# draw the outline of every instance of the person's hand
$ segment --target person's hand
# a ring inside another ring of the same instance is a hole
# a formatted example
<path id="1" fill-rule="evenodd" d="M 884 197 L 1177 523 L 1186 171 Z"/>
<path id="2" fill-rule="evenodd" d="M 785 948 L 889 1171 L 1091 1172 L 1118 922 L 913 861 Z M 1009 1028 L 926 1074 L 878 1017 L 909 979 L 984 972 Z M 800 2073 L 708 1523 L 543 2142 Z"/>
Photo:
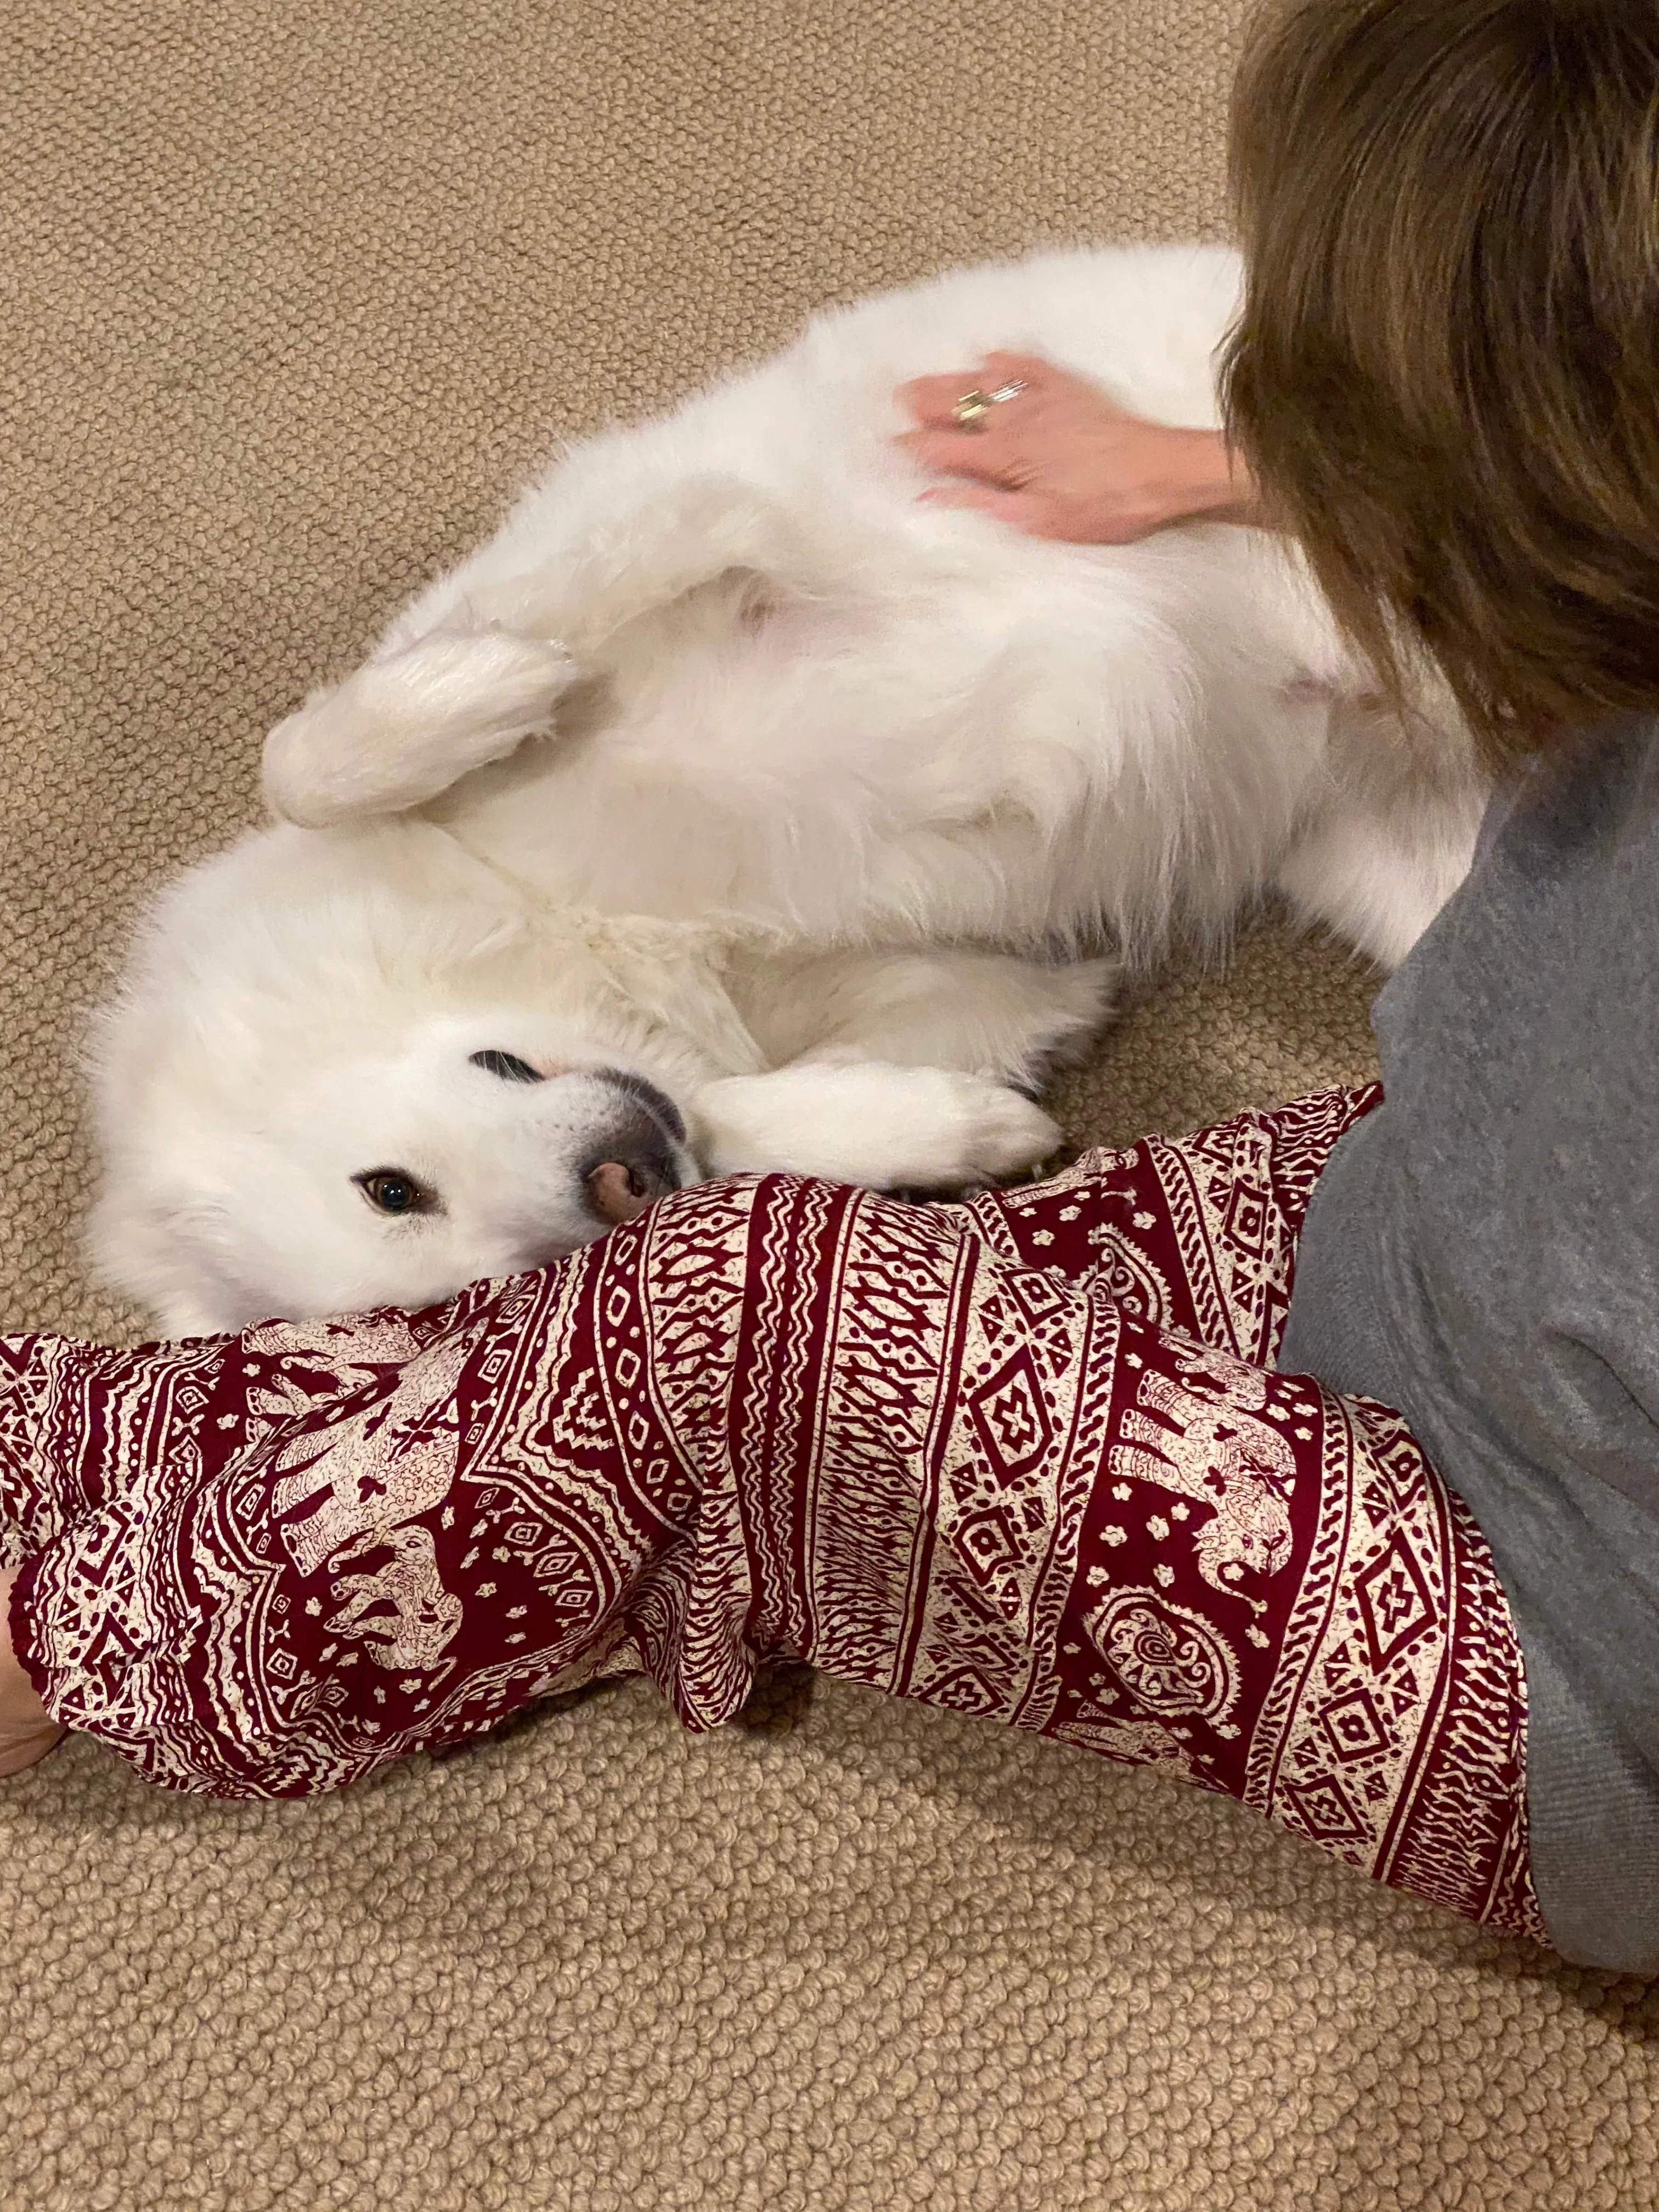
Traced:
<path id="1" fill-rule="evenodd" d="M 896 398 L 918 426 L 897 441 L 920 465 L 942 479 L 921 496 L 929 502 L 985 512 L 1036 538 L 1084 544 L 1119 544 L 1133 542 L 1173 522 L 1191 519 L 1256 520 L 1255 493 L 1242 465 L 1231 460 L 1219 433 L 1157 425 L 1124 411 L 1095 385 L 1040 357 L 995 351 L 975 372 L 922 378 L 900 387 Z M 988 393 L 1015 381 L 1024 386 L 1017 396 L 994 404 L 971 427 L 960 426 L 951 412 L 956 401 L 975 388 Z"/>
<path id="2" fill-rule="evenodd" d="M 16 1571 L 0 1572 L 0 1778 L 21 1771 L 44 1758 L 66 1732 L 47 1715 L 15 1652 L 9 1624 L 10 1595 Z"/>

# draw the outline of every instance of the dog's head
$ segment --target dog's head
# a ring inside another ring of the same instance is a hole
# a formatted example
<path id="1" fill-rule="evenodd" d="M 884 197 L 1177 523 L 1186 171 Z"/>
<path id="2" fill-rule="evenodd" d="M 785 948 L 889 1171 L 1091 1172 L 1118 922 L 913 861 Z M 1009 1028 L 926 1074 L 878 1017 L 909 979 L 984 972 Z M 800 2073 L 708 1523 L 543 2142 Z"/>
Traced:
<path id="1" fill-rule="evenodd" d="M 502 989 L 503 975 L 524 976 L 517 917 L 450 903 L 369 896 L 299 873 L 276 885 L 250 845 L 199 872 L 160 906 L 119 1000 L 103 1018 L 95 1056 L 106 1168 L 91 1230 L 96 1264 L 176 1334 L 236 1328 L 259 1319 L 430 1304 L 477 1278 L 516 1273 L 562 1256 L 697 1176 L 668 1064 L 649 1050 L 649 1028 L 616 1008 L 574 953 L 538 967 L 535 992 Z"/>

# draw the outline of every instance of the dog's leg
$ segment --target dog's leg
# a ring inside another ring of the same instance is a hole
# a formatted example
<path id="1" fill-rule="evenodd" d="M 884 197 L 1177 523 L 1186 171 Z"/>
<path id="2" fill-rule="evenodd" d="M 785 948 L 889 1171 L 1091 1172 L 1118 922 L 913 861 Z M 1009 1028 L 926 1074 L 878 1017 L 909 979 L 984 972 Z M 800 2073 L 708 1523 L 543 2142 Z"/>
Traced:
<path id="1" fill-rule="evenodd" d="M 706 1086 L 691 1103 L 692 1134 L 697 1155 L 712 1174 L 783 1170 L 882 1188 L 950 1188 L 1002 1177 L 1036 1166 L 1060 1140 L 1057 1126 L 1033 1102 L 1005 1085 L 975 1075 L 938 1068 L 865 1063 L 837 1066 L 800 1064 L 763 1075 L 722 1079 Z"/>
<path id="2" fill-rule="evenodd" d="M 769 1058 L 789 1063 L 769 1073 L 711 1083 L 695 1101 L 699 1155 L 713 1172 L 782 1169 L 884 1188 L 946 1188 L 1007 1176 L 1040 1163 L 1059 1142 L 1055 1124 L 1021 1091 L 1036 1082 L 1044 1066 L 1086 1036 L 1103 1018 L 1114 968 L 1105 960 L 1051 967 L 994 953 L 923 950 L 825 954 L 768 959 L 736 982 L 745 1022 Z"/>
<path id="3" fill-rule="evenodd" d="M 549 641 L 487 631 L 472 634 L 434 632 L 390 657 L 373 659 L 341 684 L 317 692 L 269 734 L 264 750 L 264 784 L 266 799 L 276 815 L 310 829 L 412 808 L 430 800 L 468 772 L 512 752 L 526 737 L 550 727 L 556 700 L 576 678 L 575 663 L 563 647 Z"/>
<path id="4" fill-rule="evenodd" d="M 1045 1069 L 1085 1042 L 1108 1015 L 1117 966 L 1105 958 L 1050 965 L 1000 953 L 951 949 L 918 949 L 771 957 L 733 979 L 748 1027 L 770 1064 L 848 1065 L 871 1061 L 957 1070 L 1018 1087 L 1034 1088 Z"/>
<path id="5" fill-rule="evenodd" d="M 585 451 L 526 501 L 529 520 L 509 519 L 501 547 L 483 548 L 484 559 L 464 565 L 413 606 L 392 635 L 438 620 L 480 619 L 530 635 L 557 637 L 579 660 L 588 660 L 628 625 L 733 572 L 749 572 L 792 591 L 814 592 L 834 581 L 834 574 L 782 508 L 754 486 L 719 475 L 680 476 L 672 459 L 651 464 L 649 432 L 627 432 L 626 471 L 617 482 L 596 467 L 609 447 Z M 526 536 L 534 544 L 534 561 L 526 565 Z M 515 557 L 517 567 L 504 571 L 503 559 Z"/>
<path id="6" fill-rule="evenodd" d="M 1277 870 L 1275 885 L 1303 921 L 1325 926 L 1385 969 L 1398 966 L 1466 875 L 1490 787 L 1467 755 L 1467 742 L 1428 726 L 1407 732 L 1393 715 L 1364 703 L 1335 708 L 1329 778 Z"/>
<path id="7" fill-rule="evenodd" d="M 1326 927 L 1386 971 L 1401 963 L 1468 872 L 1480 810 L 1426 807 L 1409 823 L 1354 810 L 1325 816 L 1300 836 L 1277 872 L 1276 885 L 1302 921 Z"/>
<path id="8" fill-rule="evenodd" d="M 556 702 L 595 653 L 624 625 L 737 568 L 793 576 L 805 562 L 776 514 L 745 486 L 709 478 L 669 484 L 585 527 L 593 495 L 562 501 L 560 473 L 524 500 L 495 538 L 427 590 L 396 620 L 366 663 L 340 684 L 318 691 L 270 733 L 264 753 L 264 795 L 277 815 L 311 828 L 423 805 L 475 769 L 506 756 L 527 737 L 553 729 Z M 585 477 L 592 475 L 592 454 L 578 456 Z"/>

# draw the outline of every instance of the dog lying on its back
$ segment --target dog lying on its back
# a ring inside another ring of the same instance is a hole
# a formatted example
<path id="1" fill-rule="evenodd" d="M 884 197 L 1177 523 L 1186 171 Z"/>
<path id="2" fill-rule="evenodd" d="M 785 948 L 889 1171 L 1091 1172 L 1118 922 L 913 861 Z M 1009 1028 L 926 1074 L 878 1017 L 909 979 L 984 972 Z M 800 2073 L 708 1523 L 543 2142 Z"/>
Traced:
<path id="1" fill-rule="evenodd" d="M 1212 357 L 1236 301 L 1237 264 L 1220 249 L 1129 248 L 1064 253 L 956 274 L 820 319 L 781 357 L 695 398 L 666 420 L 588 441 L 522 496 L 493 539 L 413 601 L 355 675 L 313 697 L 269 739 L 265 787 L 284 825 L 255 832 L 166 891 L 149 915 L 94 1048 L 105 1176 L 92 1230 L 100 1267 L 176 1334 L 440 1297 L 471 1279 L 546 1262 L 700 1173 L 780 1167 L 884 1186 L 946 1187 L 1029 1168 L 1056 1133 L 1028 1095 L 1047 1062 L 1097 1024 L 1120 967 L 1150 957 L 1177 923 L 1215 931 L 1265 888 L 1387 964 L 1401 957 L 1464 872 L 1485 791 L 1452 719 L 1404 726 L 1378 711 L 1291 549 L 1259 532 L 1191 526 L 1119 550 L 1036 544 L 976 516 L 916 502 L 917 479 L 891 442 L 896 385 L 1002 347 L 1049 355 L 1156 420 L 1213 422 Z"/>

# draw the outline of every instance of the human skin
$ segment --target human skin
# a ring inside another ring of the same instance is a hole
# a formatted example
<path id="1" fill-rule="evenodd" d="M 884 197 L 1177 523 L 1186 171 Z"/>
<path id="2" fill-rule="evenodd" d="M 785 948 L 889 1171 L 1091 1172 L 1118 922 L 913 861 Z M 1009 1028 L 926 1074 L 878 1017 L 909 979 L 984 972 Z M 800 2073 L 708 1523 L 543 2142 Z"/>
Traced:
<path id="1" fill-rule="evenodd" d="M 985 513 L 1036 538 L 1091 544 L 1127 544 L 1182 520 L 1262 522 L 1258 495 L 1248 471 L 1219 433 L 1157 425 L 1125 411 L 1095 385 L 1036 356 L 994 351 L 975 370 L 919 379 L 900 387 L 896 398 L 917 426 L 897 440 L 918 464 L 940 480 L 921 495 L 925 501 Z M 957 422 L 953 405 L 972 390 L 990 392 L 1015 381 L 1024 386 L 1017 396 L 996 404 L 971 428 Z"/>
<path id="2" fill-rule="evenodd" d="M 35 1693 L 14 1650 L 9 1626 L 10 1597 L 16 1572 L 11 1571 L 0 1573 L 0 1778 L 16 1773 L 39 1761 L 66 1732 L 52 1721 Z"/>

